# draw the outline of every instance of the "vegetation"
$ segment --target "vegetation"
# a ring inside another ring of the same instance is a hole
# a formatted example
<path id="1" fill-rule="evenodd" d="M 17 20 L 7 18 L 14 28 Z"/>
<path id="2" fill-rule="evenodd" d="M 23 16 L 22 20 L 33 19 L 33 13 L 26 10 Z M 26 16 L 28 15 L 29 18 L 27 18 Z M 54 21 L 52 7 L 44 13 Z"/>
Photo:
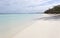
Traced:
<path id="1" fill-rule="evenodd" d="M 49 14 L 60 14 L 60 5 L 56 5 L 58 6 L 55 6 L 51 9 L 46 10 L 44 13 Z"/>

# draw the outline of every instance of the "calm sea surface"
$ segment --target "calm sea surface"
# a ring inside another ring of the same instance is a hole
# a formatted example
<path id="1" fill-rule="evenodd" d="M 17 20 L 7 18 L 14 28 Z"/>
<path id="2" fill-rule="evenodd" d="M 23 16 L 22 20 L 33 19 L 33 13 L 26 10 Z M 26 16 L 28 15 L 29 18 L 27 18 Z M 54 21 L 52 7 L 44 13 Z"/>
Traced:
<path id="1" fill-rule="evenodd" d="M 0 14 L 0 38 L 11 38 L 19 32 L 26 28 L 26 27 L 31 26 L 29 25 L 33 23 L 31 22 L 35 20 L 34 19 L 42 17 L 41 16 L 41 14 Z"/>

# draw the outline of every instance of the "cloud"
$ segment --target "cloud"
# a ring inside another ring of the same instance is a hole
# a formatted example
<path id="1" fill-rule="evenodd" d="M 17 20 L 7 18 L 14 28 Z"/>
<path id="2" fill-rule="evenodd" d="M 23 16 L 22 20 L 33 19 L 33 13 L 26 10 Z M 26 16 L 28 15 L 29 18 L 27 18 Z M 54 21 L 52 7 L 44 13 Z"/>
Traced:
<path id="1" fill-rule="evenodd" d="M 52 0 L 39 0 L 38 2 L 34 3 L 34 4 L 29 6 L 29 7 L 33 7 L 40 6 L 40 5 L 50 1 Z"/>
<path id="2" fill-rule="evenodd" d="M 52 5 L 50 4 L 45 4 L 48 2 L 53 0 L 0 0 L 0 13 L 25 13 L 36 12 L 40 11 L 41 12 L 45 10 L 51 6 L 53 6 L 53 3 Z M 55 4 L 56 4 L 56 3 L 55 2 Z"/>

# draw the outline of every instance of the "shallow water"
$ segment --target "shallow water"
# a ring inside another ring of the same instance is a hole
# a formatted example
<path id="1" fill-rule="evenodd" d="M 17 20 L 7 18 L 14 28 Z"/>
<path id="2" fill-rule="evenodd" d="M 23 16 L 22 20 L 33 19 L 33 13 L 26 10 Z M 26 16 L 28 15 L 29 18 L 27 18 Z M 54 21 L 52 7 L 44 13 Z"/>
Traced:
<path id="1" fill-rule="evenodd" d="M 15 34 L 21 31 L 31 24 L 33 23 L 31 22 L 35 20 L 34 19 L 42 17 L 41 16 L 41 14 L 0 14 L 0 38 L 10 38 L 14 36 Z"/>

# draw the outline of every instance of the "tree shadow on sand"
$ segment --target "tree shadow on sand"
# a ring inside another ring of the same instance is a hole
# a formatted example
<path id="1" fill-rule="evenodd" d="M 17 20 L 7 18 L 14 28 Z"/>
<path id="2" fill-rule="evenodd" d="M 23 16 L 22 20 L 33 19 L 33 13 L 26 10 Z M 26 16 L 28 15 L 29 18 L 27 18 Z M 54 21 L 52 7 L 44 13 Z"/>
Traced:
<path id="1" fill-rule="evenodd" d="M 60 20 L 60 15 L 56 15 L 54 16 L 47 17 L 37 18 L 37 20 Z"/>

